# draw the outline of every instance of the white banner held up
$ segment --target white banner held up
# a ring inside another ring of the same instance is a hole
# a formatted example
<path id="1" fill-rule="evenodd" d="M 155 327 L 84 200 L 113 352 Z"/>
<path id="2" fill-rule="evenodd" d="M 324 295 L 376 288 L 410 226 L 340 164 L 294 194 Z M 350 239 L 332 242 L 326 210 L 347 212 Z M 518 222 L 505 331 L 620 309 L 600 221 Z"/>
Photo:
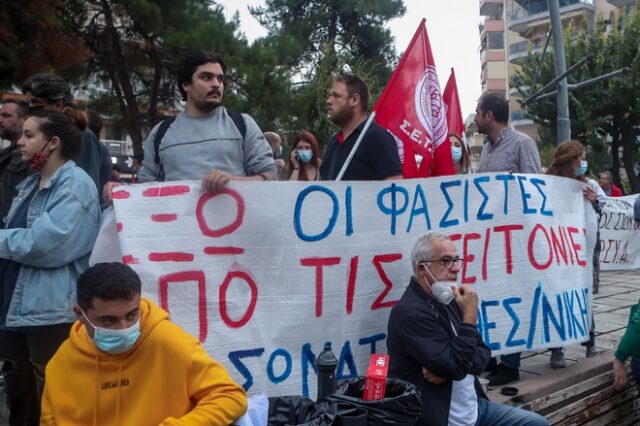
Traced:
<path id="1" fill-rule="evenodd" d="M 601 270 L 628 270 L 640 268 L 640 228 L 634 221 L 633 204 L 637 194 L 623 197 L 609 197 L 599 220 L 600 240 L 600 264 Z"/>
<path id="2" fill-rule="evenodd" d="M 114 206 L 123 261 L 131 265 L 142 277 L 143 293 L 171 312 L 172 319 L 199 338 L 212 356 L 224 363 L 234 378 L 251 393 L 315 395 L 315 358 L 329 340 L 339 360 L 337 379 L 363 374 L 370 354 L 384 352 L 388 312 L 403 292 L 411 275 L 410 252 L 417 237 L 431 229 L 451 236 L 466 261 L 459 275 L 461 283 L 473 285 L 481 297 L 478 329 L 495 354 L 558 346 L 587 339 L 590 321 L 591 258 L 595 241 L 596 218 L 592 208 L 585 202 L 579 181 L 546 176 L 506 174 L 484 174 L 391 182 L 326 182 L 310 184 L 293 182 L 233 183 L 218 193 L 202 193 L 199 182 L 170 182 L 116 188 Z"/>

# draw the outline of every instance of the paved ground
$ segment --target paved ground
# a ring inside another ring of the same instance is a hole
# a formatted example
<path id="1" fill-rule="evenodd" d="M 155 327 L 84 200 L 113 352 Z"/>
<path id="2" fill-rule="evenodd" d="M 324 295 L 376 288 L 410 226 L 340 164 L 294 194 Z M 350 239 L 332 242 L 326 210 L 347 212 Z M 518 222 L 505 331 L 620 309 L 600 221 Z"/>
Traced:
<path id="1" fill-rule="evenodd" d="M 620 339 L 625 331 L 631 305 L 637 304 L 640 299 L 640 270 L 632 271 L 602 271 L 600 276 L 601 280 L 599 293 L 594 296 L 594 305 L 596 338 L 595 343 L 600 359 L 606 358 L 612 361 L 614 352 Z M 538 352 L 527 352 L 523 354 L 519 381 L 508 384 L 522 390 L 528 388 L 528 383 L 536 382 L 536 386 L 546 383 L 551 384 L 555 381 L 562 380 L 562 375 L 552 373 L 560 371 L 551 369 L 549 363 L 550 351 L 540 351 Z M 564 353 L 568 365 L 583 363 L 586 368 L 593 364 L 585 361 L 586 349 L 578 343 L 565 348 Z M 498 401 L 507 399 L 499 394 L 497 388 L 489 393 L 490 399 Z"/>

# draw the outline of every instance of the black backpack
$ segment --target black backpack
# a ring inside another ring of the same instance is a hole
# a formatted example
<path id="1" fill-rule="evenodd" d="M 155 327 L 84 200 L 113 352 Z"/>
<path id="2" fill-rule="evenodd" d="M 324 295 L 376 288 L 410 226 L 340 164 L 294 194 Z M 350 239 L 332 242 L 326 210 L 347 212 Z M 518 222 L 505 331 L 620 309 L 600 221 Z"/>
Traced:
<path id="1" fill-rule="evenodd" d="M 175 121 L 176 115 L 165 119 L 160 125 L 154 139 L 155 163 L 160 165 L 158 176 L 161 180 L 164 180 L 164 169 L 160 162 L 159 151 L 159 147 L 163 138 L 171 124 Z M 246 125 L 241 113 L 227 109 L 227 112 L 244 139 L 246 135 Z"/>

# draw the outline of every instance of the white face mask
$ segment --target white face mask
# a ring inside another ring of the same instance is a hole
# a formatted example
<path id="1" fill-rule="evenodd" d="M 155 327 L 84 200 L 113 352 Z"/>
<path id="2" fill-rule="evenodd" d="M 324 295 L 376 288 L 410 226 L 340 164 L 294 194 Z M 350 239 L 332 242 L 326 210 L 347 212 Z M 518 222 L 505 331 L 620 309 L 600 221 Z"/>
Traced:
<path id="1" fill-rule="evenodd" d="M 426 270 L 434 281 L 431 285 L 431 290 L 434 298 L 439 302 L 447 306 L 455 297 L 452 287 L 457 287 L 457 281 L 440 281 L 436 279 L 428 268 L 426 264 L 424 264 Z"/>

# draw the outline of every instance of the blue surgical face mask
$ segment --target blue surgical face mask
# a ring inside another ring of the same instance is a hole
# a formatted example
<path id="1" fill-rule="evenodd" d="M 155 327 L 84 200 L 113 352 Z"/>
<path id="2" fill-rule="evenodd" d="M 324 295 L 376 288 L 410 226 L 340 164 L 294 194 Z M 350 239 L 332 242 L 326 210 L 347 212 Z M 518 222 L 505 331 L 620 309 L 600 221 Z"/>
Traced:
<path id="1" fill-rule="evenodd" d="M 585 174 L 588 168 L 588 163 L 586 160 L 582 160 L 580 161 L 580 165 L 578 168 L 577 167 L 575 172 L 576 176 L 581 176 Z"/>
<path id="2" fill-rule="evenodd" d="M 127 352 L 136 342 L 140 336 L 140 319 L 130 327 L 123 329 L 109 329 L 96 326 L 90 322 L 88 318 L 84 312 L 82 312 L 86 320 L 94 329 L 94 335 L 93 340 L 97 348 L 103 352 L 115 355 Z"/>
<path id="3" fill-rule="evenodd" d="M 275 153 L 275 157 L 277 158 L 281 156 L 283 151 L 283 148 L 281 144 L 276 151 Z"/>
<path id="4" fill-rule="evenodd" d="M 459 163 L 462 158 L 463 155 L 461 147 L 452 146 L 451 148 L 452 156 L 454 163 Z"/>
<path id="5" fill-rule="evenodd" d="M 311 150 L 298 150 L 298 157 L 301 162 L 306 163 L 310 162 L 312 158 L 313 154 Z"/>

